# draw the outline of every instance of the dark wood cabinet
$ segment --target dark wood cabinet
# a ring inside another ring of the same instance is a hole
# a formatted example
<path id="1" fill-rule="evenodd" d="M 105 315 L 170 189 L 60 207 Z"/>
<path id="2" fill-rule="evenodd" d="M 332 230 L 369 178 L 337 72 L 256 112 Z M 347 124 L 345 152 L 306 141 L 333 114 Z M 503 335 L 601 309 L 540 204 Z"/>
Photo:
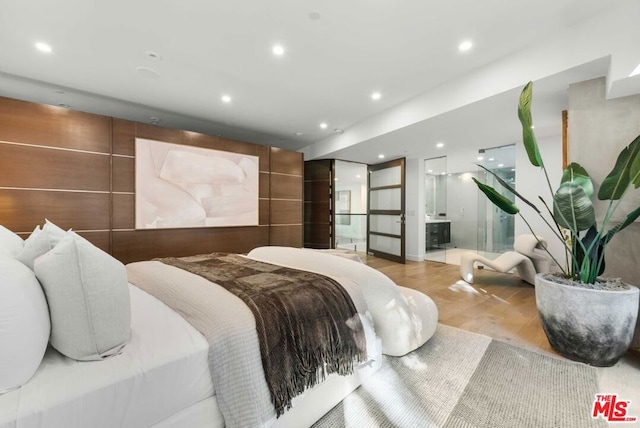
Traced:
<path id="1" fill-rule="evenodd" d="M 447 222 L 427 222 L 425 230 L 426 230 L 426 249 L 434 248 L 450 242 L 450 222 L 446 221 Z"/>

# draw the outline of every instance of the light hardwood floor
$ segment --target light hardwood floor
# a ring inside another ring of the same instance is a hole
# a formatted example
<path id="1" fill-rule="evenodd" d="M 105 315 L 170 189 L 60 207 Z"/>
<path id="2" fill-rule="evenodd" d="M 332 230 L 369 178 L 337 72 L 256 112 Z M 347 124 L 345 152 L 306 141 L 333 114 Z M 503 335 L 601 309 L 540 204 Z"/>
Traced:
<path id="1" fill-rule="evenodd" d="M 464 283 L 459 276 L 459 266 L 435 262 L 409 262 L 401 264 L 358 253 L 365 263 L 387 275 L 399 285 L 422 291 L 434 300 L 439 310 L 439 323 L 478 333 L 541 353 L 563 358 L 552 350 L 546 337 L 537 313 L 534 287 L 524 282 L 516 275 L 504 274 L 488 270 L 476 270 L 474 286 Z M 628 414 L 640 417 L 640 352 L 629 351 L 614 367 L 598 369 L 599 375 L 600 392 L 615 392 L 629 402 Z"/>
<path id="2" fill-rule="evenodd" d="M 362 253 L 358 253 L 363 262 L 387 275 L 399 285 L 421 291 L 433 299 L 439 310 L 439 323 L 482 334 L 523 347 L 558 356 L 550 347 L 537 314 L 534 287 L 524 282 L 516 275 L 504 274 L 485 269 L 476 270 L 475 283 L 471 285 L 462 281 L 459 272 L 459 266 L 428 261 L 422 262 L 409 261 L 405 264 L 396 263 Z"/>

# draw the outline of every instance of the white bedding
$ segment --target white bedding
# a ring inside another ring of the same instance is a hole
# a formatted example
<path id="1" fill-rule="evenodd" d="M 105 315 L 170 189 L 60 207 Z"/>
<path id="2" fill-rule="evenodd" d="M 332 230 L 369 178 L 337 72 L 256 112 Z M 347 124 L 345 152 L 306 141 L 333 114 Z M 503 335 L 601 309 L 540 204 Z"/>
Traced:
<path id="1" fill-rule="evenodd" d="M 84 428 L 92 427 L 101 428 L 126 427 L 137 428 L 151 426 L 201 401 L 213 396 L 214 392 L 207 362 L 208 345 L 204 337 L 177 314 L 152 296 L 130 285 L 132 312 L 131 328 L 132 338 L 121 354 L 102 361 L 90 362 L 78 362 L 64 357 L 50 347 L 47 351 L 44 361 L 32 379 L 19 389 L 0 396 L 0 427 L 39 428 L 45 427 Z"/>
<path id="2" fill-rule="evenodd" d="M 209 352 L 207 340 L 178 314 L 155 298 L 134 286 L 130 285 L 132 311 L 131 340 L 120 355 L 98 362 L 77 362 L 64 357 L 51 348 L 47 350 L 44 361 L 32 379 L 20 389 L 0 396 L 0 428 L 75 428 L 152 427 L 156 428 L 203 427 L 224 427 L 224 422 L 220 410 L 219 396 L 215 396 L 208 360 Z M 347 284 L 347 288 L 360 287 L 364 295 L 355 299 L 362 313 L 371 310 L 375 322 L 376 334 L 386 337 L 388 350 L 401 354 L 419 346 L 432 335 L 431 323 L 437 323 L 437 310 L 429 298 L 415 291 L 401 289 L 384 276 L 380 277 L 363 265 L 328 255 L 304 251 L 307 255 L 295 254 L 293 249 L 272 248 L 255 250 L 250 257 L 327 274 Z M 382 345 L 378 339 L 374 350 L 370 348 L 371 361 L 361 366 L 353 376 L 335 376 L 293 400 L 293 409 L 277 420 L 276 427 L 301 427 L 310 425 L 360 384 L 362 380 L 379 368 Z"/>
<path id="3" fill-rule="evenodd" d="M 127 264 L 127 271 L 131 282 L 154 295 L 187 318 L 211 343 L 209 363 L 220 409 L 225 417 L 226 425 L 232 427 L 270 427 L 276 420 L 276 414 L 265 378 L 255 320 L 251 311 L 243 301 L 223 288 L 215 286 L 205 278 L 159 261 L 145 261 Z M 366 340 L 368 359 L 379 358 L 375 335 L 360 286 L 345 276 L 335 278 L 349 294 L 361 318 Z"/>

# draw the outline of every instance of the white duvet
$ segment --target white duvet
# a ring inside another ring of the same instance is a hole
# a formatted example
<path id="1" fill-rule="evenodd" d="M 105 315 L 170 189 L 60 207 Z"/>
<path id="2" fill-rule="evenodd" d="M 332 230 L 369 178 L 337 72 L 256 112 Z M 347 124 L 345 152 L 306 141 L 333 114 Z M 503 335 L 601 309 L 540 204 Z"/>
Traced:
<path id="1" fill-rule="evenodd" d="M 434 335 L 438 319 L 438 311 L 434 302 L 427 296 L 415 290 L 397 286 L 390 278 L 378 271 L 364 264 L 326 253 L 286 247 L 258 247 L 250 252 L 247 257 L 257 260 L 297 269 L 305 270 L 329 276 L 337 280 L 346 279 L 355 283 L 359 286 L 373 320 L 376 334 L 382 341 L 382 350 L 384 354 L 392 356 L 402 356 L 418 348 Z"/>

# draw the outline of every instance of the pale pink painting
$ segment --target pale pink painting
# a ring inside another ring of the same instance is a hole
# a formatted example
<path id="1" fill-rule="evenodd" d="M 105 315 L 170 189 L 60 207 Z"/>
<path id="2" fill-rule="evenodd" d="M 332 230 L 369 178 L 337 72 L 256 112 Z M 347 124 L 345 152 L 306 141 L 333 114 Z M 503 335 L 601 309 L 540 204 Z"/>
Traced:
<path id="1" fill-rule="evenodd" d="M 259 195 L 259 158 L 254 156 L 137 138 L 136 143 L 135 163 L 136 169 L 135 213 L 136 229 L 145 229 L 201 227 L 248 226 L 258 225 Z"/>

